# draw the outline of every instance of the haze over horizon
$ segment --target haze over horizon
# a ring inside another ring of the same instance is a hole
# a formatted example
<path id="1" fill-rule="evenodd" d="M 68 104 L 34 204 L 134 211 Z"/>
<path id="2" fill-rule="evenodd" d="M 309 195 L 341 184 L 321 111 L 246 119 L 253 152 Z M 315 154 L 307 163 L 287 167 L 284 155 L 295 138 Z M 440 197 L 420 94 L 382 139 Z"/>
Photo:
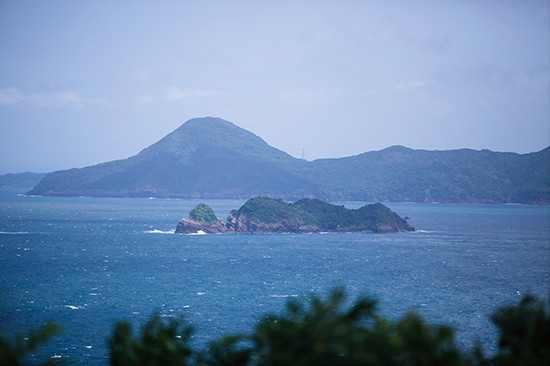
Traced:
<path id="1" fill-rule="evenodd" d="M 268 144 L 299 158 L 304 148 L 306 160 L 343 157 L 397 145 L 430 150 L 468 148 L 525 153 L 538 151 L 550 145 L 550 5 L 548 1 L 419 2 L 307 1 L 289 2 L 217 1 L 155 2 L 0 1 L 0 174 L 27 171 L 43 172 L 80 167 L 133 156 L 192 118 L 208 116 L 221 117 L 263 138 Z"/>

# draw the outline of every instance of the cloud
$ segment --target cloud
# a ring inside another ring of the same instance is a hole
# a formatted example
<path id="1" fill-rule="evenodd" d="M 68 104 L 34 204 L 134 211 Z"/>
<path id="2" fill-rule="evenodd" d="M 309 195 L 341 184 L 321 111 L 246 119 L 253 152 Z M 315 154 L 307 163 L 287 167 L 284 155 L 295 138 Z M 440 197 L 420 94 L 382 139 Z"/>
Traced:
<path id="1" fill-rule="evenodd" d="M 421 80 L 420 80 L 412 82 L 406 83 L 396 85 L 390 88 L 390 90 L 394 90 L 401 91 L 410 92 L 415 90 L 427 84 L 427 81 Z"/>
<path id="2" fill-rule="evenodd" d="M 173 86 L 171 87 L 170 87 L 166 93 L 165 98 L 166 100 L 173 101 L 182 99 L 187 98 L 191 96 L 190 92 L 181 90 L 180 88 Z"/>
<path id="3" fill-rule="evenodd" d="M 89 106 L 100 106 L 104 107 L 110 105 L 110 103 L 104 100 L 84 97 L 74 92 L 33 93 L 24 93 L 15 87 L 10 87 L 6 89 L 0 90 L 0 106 L 9 106 L 22 103 L 36 107 L 47 108 L 67 108 L 80 109 Z"/>
<path id="4" fill-rule="evenodd" d="M 0 105 L 7 106 L 15 104 L 23 101 L 24 97 L 18 89 L 14 87 L 13 87 L 8 88 L 3 90 L 0 90 Z"/>
<path id="5" fill-rule="evenodd" d="M 73 92 L 56 92 L 58 93 L 38 94 L 31 94 L 26 96 L 26 100 L 32 104 L 41 107 L 61 108 L 66 107 L 83 108 L 83 99 Z"/>

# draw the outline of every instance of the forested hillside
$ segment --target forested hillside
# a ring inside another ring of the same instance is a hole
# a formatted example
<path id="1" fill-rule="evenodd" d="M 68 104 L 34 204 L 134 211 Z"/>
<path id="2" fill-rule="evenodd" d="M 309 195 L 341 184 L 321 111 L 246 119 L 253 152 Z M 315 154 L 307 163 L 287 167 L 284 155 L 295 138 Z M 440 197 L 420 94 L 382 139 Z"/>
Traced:
<path id="1" fill-rule="evenodd" d="M 149 197 L 214 198 L 250 198 L 256 196 L 267 196 L 292 200 L 303 198 L 317 198 L 330 201 L 356 200 L 361 201 L 379 201 L 479 203 L 509 203 L 550 204 L 550 148 L 531 154 L 505 153 L 464 149 L 444 151 L 415 150 L 398 146 L 344 158 L 315 160 L 311 162 L 295 158 L 269 145 L 259 137 L 225 120 L 207 117 L 192 119 L 159 141 L 132 157 L 88 167 L 54 172 L 45 176 L 29 193 L 37 195 Z"/>

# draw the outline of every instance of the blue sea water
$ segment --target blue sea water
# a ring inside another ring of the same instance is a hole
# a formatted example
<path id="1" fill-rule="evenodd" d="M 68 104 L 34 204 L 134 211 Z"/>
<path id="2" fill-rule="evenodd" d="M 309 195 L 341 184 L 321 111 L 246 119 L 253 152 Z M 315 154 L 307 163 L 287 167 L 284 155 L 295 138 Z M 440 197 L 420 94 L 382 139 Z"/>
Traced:
<path id="1" fill-rule="evenodd" d="M 165 199 L 26 197 L 21 190 L 0 190 L 0 326 L 9 335 L 26 332 L 49 320 L 63 324 L 65 331 L 44 348 L 44 353 L 68 359 L 73 364 L 108 365 L 106 341 L 116 320 L 127 319 L 138 327 L 156 310 L 164 316 L 183 315 L 196 328 L 194 342 L 201 346 L 222 335 L 250 330 L 257 319 L 265 313 L 281 311 L 289 298 L 326 294 L 333 286 L 345 286 L 351 300 L 361 295 L 378 298 L 382 314 L 396 320 L 413 308 L 430 322 L 455 326 L 459 345 L 470 348 L 477 338 L 488 351 L 496 349 L 495 330 L 487 317 L 499 306 L 517 302 L 523 294 L 530 292 L 547 300 L 550 290 L 550 207 L 513 205 L 386 204 L 394 211 L 410 218 L 409 223 L 419 230 L 413 233 L 381 234 L 184 235 L 172 234 L 177 222 L 201 201 Z M 243 200 L 205 200 L 224 219 L 231 209 L 239 208 Z M 359 208 L 363 203 L 344 203 L 347 208 Z"/>

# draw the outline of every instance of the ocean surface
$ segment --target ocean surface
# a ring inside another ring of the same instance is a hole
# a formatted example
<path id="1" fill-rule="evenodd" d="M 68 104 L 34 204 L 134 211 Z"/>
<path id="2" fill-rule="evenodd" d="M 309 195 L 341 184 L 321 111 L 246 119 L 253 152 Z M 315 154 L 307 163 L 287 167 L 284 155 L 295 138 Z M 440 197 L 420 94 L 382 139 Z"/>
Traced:
<path id="1" fill-rule="evenodd" d="M 413 233 L 381 234 L 361 234 L 183 235 L 173 234 L 177 222 L 200 202 L 206 202 L 222 219 L 245 202 L 236 200 L 206 200 L 32 197 L 23 196 L 24 190 L 0 190 L 0 326 L 7 335 L 23 334 L 49 320 L 62 324 L 65 330 L 45 347 L 42 353 L 65 359 L 73 364 L 108 365 L 106 341 L 116 320 L 130 320 L 137 328 L 156 311 L 165 316 L 183 315 L 195 328 L 194 341 L 199 348 L 219 336 L 250 330 L 257 319 L 268 312 L 280 312 L 290 297 L 306 297 L 312 293 L 323 295 L 335 286 L 344 286 L 351 300 L 363 295 L 378 299 L 382 314 L 396 320 L 413 308 L 432 323 L 452 325 L 457 331 L 458 343 L 467 350 L 477 338 L 490 353 L 496 349 L 495 330 L 488 317 L 499 306 L 515 303 L 528 291 L 547 300 L 550 292 L 550 207 L 516 205 L 386 204 L 418 229 Z M 364 202 L 342 203 L 349 208 L 359 208 Z"/>

